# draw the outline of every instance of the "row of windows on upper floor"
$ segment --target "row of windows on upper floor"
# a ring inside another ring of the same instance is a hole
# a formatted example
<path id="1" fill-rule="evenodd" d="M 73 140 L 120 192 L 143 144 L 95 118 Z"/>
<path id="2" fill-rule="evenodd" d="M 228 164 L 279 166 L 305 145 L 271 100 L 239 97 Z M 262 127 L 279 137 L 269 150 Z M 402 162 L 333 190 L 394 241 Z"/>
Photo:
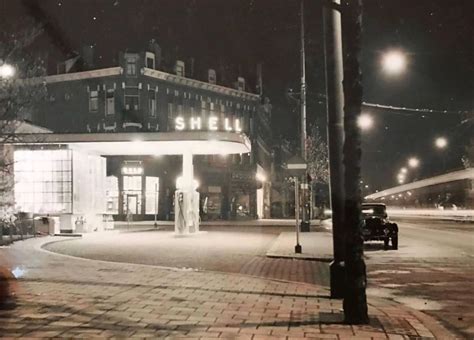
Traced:
<path id="1" fill-rule="evenodd" d="M 233 101 L 216 100 L 214 103 L 209 96 L 206 101 L 205 101 L 202 95 L 198 95 L 192 96 L 191 93 L 184 92 L 184 98 L 195 103 L 189 102 L 185 105 L 178 103 L 167 103 L 176 105 L 179 112 L 179 107 L 187 106 L 194 109 L 198 109 L 199 107 L 197 103 L 200 103 L 200 109 L 203 111 L 216 111 L 218 110 L 223 113 L 227 111 L 226 107 L 233 108 Z M 127 89 L 125 89 L 124 100 L 125 110 L 140 110 L 140 95 L 136 92 L 127 94 Z M 106 115 L 111 115 L 115 114 L 115 89 L 109 89 L 104 91 L 105 97 L 105 111 Z M 157 88 L 148 90 L 148 109 L 150 116 L 155 117 L 157 113 Z M 99 90 L 89 90 L 89 112 L 99 112 L 99 100 L 100 96 Z M 244 111 L 239 113 L 243 114 L 256 111 L 256 107 L 251 105 L 236 103 L 235 109 Z M 178 92 L 175 89 L 175 97 Z"/>

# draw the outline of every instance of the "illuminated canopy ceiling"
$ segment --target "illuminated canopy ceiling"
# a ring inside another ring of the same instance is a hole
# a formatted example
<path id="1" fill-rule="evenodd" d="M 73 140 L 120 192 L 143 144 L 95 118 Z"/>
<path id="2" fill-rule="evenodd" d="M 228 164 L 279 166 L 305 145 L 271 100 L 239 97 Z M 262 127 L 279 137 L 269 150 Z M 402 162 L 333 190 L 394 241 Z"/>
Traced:
<path id="1" fill-rule="evenodd" d="M 249 139 L 244 133 L 224 132 L 182 131 L 178 132 L 116 133 L 97 133 L 63 134 L 48 133 L 44 134 L 25 134 L 17 136 L 12 144 L 19 145 L 67 145 L 71 148 L 78 149 L 104 156 L 113 155 L 177 155 L 190 152 L 197 155 L 226 154 L 234 154 L 247 153 L 251 151 L 251 145 Z"/>

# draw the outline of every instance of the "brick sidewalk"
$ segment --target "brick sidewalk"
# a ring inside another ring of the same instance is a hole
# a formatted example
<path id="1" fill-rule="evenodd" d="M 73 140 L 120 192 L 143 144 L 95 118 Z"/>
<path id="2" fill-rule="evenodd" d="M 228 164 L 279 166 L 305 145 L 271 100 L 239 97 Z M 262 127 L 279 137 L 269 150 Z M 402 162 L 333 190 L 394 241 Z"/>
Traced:
<path id="1" fill-rule="evenodd" d="M 48 253 L 38 249 L 48 239 L 31 239 L 0 250 L 1 254 L 11 260 L 17 274 L 24 270 L 24 275 L 19 281 L 17 309 L 0 311 L 0 335 L 14 337 L 156 337 L 208 339 L 215 338 L 242 339 L 295 339 L 304 338 L 343 339 L 347 338 L 368 339 L 409 339 L 419 337 L 447 339 L 452 337 L 439 323 L 429 316 L 386 300 L 369 299 L 370 325 L 354 326 L 342 324 L 341 301 L 329 299 L 327 289 L 314 285 L 256 278 L 243 275 L 208 272 L 183 271 L 140 265 L 123 264 L 80 259 Z"/>

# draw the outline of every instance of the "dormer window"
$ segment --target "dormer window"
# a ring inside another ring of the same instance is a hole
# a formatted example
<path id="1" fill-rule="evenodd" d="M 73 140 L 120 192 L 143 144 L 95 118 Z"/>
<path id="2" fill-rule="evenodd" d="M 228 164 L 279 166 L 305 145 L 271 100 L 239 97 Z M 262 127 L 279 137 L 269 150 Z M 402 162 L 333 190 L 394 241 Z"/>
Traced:
<path id="1" fill-rule="evenodd" d="M 151 69 L 155 69 L 155 54 L 151 52 L 146 52 L 145 55 L 145 63 L 146 67 Z"/>
<path id="2" fill-rule="evenodd" d="M 126 68 L 126 75 L 129 76 L 133 76 L 131 77 L 137 76 L 137 62 L 138 58 L 136 54 L 125 54 Z"/>

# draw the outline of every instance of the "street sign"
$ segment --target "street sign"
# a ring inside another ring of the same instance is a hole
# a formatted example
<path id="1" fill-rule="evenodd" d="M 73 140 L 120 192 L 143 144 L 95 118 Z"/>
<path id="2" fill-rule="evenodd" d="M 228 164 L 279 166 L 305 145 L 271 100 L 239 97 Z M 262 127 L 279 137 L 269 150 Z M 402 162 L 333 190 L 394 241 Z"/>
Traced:
<path id="1" fill-rule="evenodd" d="M 285 166 L 285 169 L 288 170 L 289 174 L 292 176 L 298 176 L 302 175 L 306 172 L 307 168 L 307 164 L 305 160 L 299 156 L 298 155 L 291 158 L 290 158 Z"/>

